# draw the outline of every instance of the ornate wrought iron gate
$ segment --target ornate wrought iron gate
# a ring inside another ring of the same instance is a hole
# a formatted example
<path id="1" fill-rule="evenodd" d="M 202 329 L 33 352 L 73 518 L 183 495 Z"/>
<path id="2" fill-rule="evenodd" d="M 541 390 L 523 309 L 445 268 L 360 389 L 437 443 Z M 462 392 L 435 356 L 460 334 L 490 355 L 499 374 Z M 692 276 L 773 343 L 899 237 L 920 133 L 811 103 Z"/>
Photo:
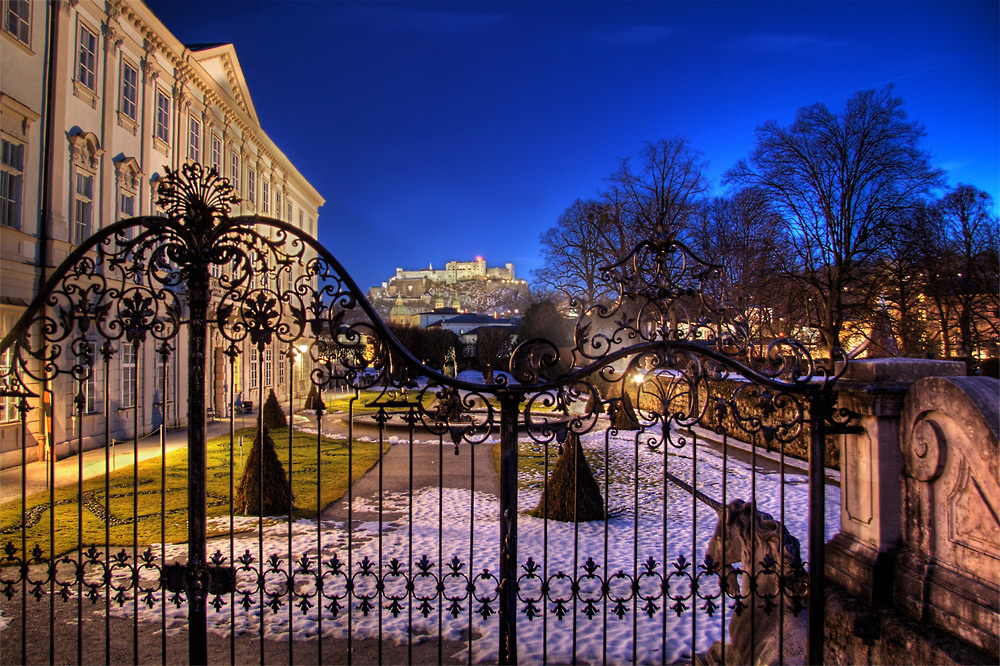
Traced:
<path id="1" fill-rule="evenodd" d="M 826 526 L 825 431 L 833 416 L 835 375 L 816 365 L 803 344 L 787 339 L 762 341 L 752 337 L 754 310 L 734 311 L 711 290 L 715 270 L 661 231 L 604 272 L 620 298 L 579 313 L 571 349 L 539 339 L 521 341 L 510 355 L 509 369 L 489 383 L 465 381 L 427 367 L 395 339 L 330 252 L 289 224 L 259 217 L 228 217 L 233 190 L 213 172 L 189 164 L 159 185 L 161 216 L 124 220 L 97 233 L 69 255 L 0 346 L 3 357 L 1 396 L 16 403 L 22 460 L 19 498 L 3 503 L 0 596 L 6 658 L 25 662 L 70 661 L 177 661 L 174 633 L 187 641 L 189 662 L 245 661 L 249 644 L 263 663 L 285 649 L 288 659 L 325 661 L 674 662 L 721 659 L 734 649 L 738 660 L 822 662 L 823 548 Z M 250 428 L 266 426 L 263 388 L 282 384 L 291 425 L 276 443 L 266 436 L 244 454 L 244 372 L 258 391 Z M 48 444 L 59 427 L 74 434 L 72 483 L 63 484 L 54 452 L 47 456 L 48 490 L 30 493 L 28 443 Z M 597 489 L 597 513 L 584 522 L 554 520 L 556 505 L 580 519 L 587 485 Z M 166 429 L 175 419 L 186 426 L 186 446 L 171 454 Z M 308 389 L 328 400 L 341 395 L 343 416 L 323 415 Z M 131 457 L 118 468 L 116 427 L 131 440 Z M 150 461 L 143 461 L 141 437 L 159 418 Z M 98 453 L 99 474 L 85 470 L 88 444 Z M 157 417 L 148 422 L 141 407 L 152 402 Z M 559 465 L 570 470 L 567 483 L 556 480 Z"/>

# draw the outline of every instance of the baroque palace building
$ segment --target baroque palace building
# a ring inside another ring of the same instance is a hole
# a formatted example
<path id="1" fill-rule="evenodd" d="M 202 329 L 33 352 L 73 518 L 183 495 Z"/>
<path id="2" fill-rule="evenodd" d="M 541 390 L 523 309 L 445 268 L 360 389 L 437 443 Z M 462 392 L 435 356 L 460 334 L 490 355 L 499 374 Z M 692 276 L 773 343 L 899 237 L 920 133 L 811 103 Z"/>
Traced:
<path id="1" fill-rule="evenodd" d="M 315 237 L 322 198 L 260 127 L 235 50 L 231 44 L 185 45 L 179 42 L 144 4 L 136 0 L 57 0 L 52 2 L 0 0 L 0 133 L 3 137 L 0 170 L 0 338 L 8 332 L 45 280 L 79 243 L 101 228 L 124 218 L 157 214 L 156 187 L 166 168 L 177 169 L 188 160 L 215 167 L 234 185 L 241 200 L 231 214 L 281 218 Z M 164 371 L 151 344 L 117 353 L 106 388 L 100 372 L 85 385 L 86 403 L 81 423 L 71 400 L 62 400 L 45 420 L 37 407 L 29 413 L 25 453 L 21 451 L 19 417 L 13 398 L 0 398 L 0 468 L 38 459 L 52 449 L 57 457 L 76 450 L 79 435 L 85 449 L 105 444 L 105 422 L 109 423 L 111 438 L 120 440 L 148 434 L 160 426 L 182 426 L 186 419 L 186 378 L 180 349 L 166 367 L 167 396 L 159 395 Z M 232 370 L 223 352 L 223 341 L 216 331 L 209 342 L 208 406 L 222 416 L 233 399 L 260 405 L 270 387 L 281 397 L 292 388 L 276 344 L 260 357 L 248 344 Z M 55 395 L 77 393 L 66 377 L 50 389 Z M 111 413 L 102 414 L 106 389 Z"/>

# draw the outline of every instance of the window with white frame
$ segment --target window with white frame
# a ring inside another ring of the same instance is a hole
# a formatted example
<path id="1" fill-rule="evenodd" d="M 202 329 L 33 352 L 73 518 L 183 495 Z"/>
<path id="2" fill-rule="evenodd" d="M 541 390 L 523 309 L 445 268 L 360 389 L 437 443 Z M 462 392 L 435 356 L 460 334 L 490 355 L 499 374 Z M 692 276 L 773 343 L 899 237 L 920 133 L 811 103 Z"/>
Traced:
<path id="1" fill-rule="evenodd" d="M 277 217 L 280 219 L 282 214 L 282 197 L 280 192 L 275 192 L 275 209 Z"/>
<path id="2" fill-rule="evenodd" d="M 287 218 L 286 218 L 288 222 L 292 222 L 293 218 L 293 205 L 291 201 L 288 201 L 287 204 Z"/>
<path id="3" fill-rule="evenodd" d="M 256 196 L 256 171 L 252 167 L 248 167 L 247 174 L 247 199 L 252 204 L 256 204 L 255 194 Z"/>
<path id="4" fill-rule="evenodd" d="M 169 380 L 172 361 L 169 357 L 165 365 L 162 355 L 157 352 L 155 356 L 155 363 L 156 367 L 155 378 L 156 384 L 153 391 L 158 395 L 169 396 Z M 160 402 L 162 404 L 168 401 L 161 397 Z"/>
<path id="5" fill-rule="evenodd" d="M 234 191 L 238 193 L 240 189 L 240 154 L 234 151 L 231 157 L 230 182 L 234 189 Z"/>
<path id="6" fill-rule="evenodd" d="M 71 242 L 78 245 L 91 235 L 91 224 L 93 209 L 93 197 L 94 175 L 78 169 L 75 173 L 75 189 L 74 200 L 73 225 Z"/>
<path id="7" fill-rule="evenodd" d="M 120 407 L 134 407 L 135 403 L 137 358 L 136 349 L 134 344 L 127 342 L 123 342 L 121 346 L 121 360 L 120 364 L 121 376 L 120 389 L 121 387 Z"/>
<path id="8" fill-rule="evenodd" d="M 221 137 L 213 133 L 211 146 L 212 152 L 211 157 L 212 161 L 212 165 L 219 173 L 221 176 L 222 165 L 221 167 L 222 157 L 222 142 Z"/>
<path id="9" fill-rule="evenodd" d="M 4 138 L 0 142 L 2 142 L 2 159 L 0 159 L 0 225 L 20 229 L 21 223 L 22 193 L 24 170 L 24 145 Z"/>
<path id="10" fill-rule="evenodd" d="M 87 377 L 81 381 L 73 378 L 74 385 L 73 389 L 76 396 L 81 390 L 83 394 L 83 414 L 93 414 L 99 412 L 98 387 L 97 379 L 99 374 L 98 365 L 98 348 L 96 342 L 87 342 L 87 355 L 81 354 L 77 356 L 77 364 L 84 366 Z M 77 409 L 74 404 L 74 411 Z"/>
<path id="11" fill-rule="evenodd" d="M 277 355 L 277 385 L 281 386 L 285 384 L 285 361 L 284 363 L 285 356 L 280 351 Z"/>
<path id="12" fill-rule="evenodd" d="M 262 180 L 261 189 L 261 209 L 264 214 L 269 213 L 269 181 L 265 180 Z"/>
<path id="13" fill-rule="evenodd" d="M 97 34 L 81 24 L 79 34 L 77 78 L 78 82 L 91 91 L 96 93 L 97 51 Z"/>
<path id="14" fill-rule="evenodd" d="M 0 397 L 0 424 L 19 420 L 20 415 L 17 409 L 17 397 Z M 0 314 L 0 339 L 6 336 L 13 328 L 17 321 L 18 313 L 9 311 L 5 311 Z M 6 377 L 12 372 L 13 350 L 9 348 L 0 355 L 0 377 Z"/>
<path id="15" fill-rule="evenodd" d="M 121 90 L 120 109 L 121 113 L 133 121 L 137 121 L 138 95 L 138 69 L 123 59 L 121 71 Z"/>
<path id="16" fill-rule="evenodd" d="M 135 216 L 135 193 L 127 190 L 122 190 L 120 193 L 119 204 L 119 220 L 131 218 Z"/>
<path id="17" fill-rule="evenodd" d="M 189 118 L 189 130 L 188 153 L 189 159 L 194 162 L 199 162 L 201 158 L 201 122 L 192 115 Z"/>
<path id="18" fill-rule="evenodd" d="M 258 386 L 258 373 L 259 353 L 256 344 L 252 344 L 250 348 L 249 363 L 249 385 L 251 389 L 256 389 Z"/>
<path id="19" fill-rule="evenodd" d="M 169 129 L 170 111 L 171 105 L 169 96 L 163 90 L 157 89 L 156 94 L 155 138 L 169 144 Z"/>
<path id="20" fill-rule="evenodd" d="M 31 1 L 27 0 L 8 0 L 4 4 L 4 13 L 3 24 L 4 30 L 26 46 L 30 46 Z"/>
<path id="21" fill-rule="evenodd" d="M 299 210 L 298 221 L 298 226 L 299 228 L 304 230 L 304 215 L 302 210 Z"/>
<path id="22" fill-rule="evenodd" d="M 272 345 L 266 345 L 264 352 L 263 387 L 272 387 Z"/>

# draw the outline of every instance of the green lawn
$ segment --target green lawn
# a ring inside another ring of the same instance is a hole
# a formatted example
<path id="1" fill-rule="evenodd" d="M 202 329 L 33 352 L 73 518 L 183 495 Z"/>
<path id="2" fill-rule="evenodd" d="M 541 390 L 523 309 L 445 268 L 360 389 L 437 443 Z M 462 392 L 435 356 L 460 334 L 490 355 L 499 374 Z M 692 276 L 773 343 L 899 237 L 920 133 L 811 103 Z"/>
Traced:
<path id="1" fill-rule="evenodd" d="M 157 542 L 182 543 L 187 541 L 187 449 L 179 449 L 159 457 L 140 462 L 134 472 L 132 467 L 111 472 L 106 493 L 104 476 L 84 481 L 82 491 L 75 485 L 56 488 L 52 504 L 48 490 L 26 498 L 24 512 L 29 550 L 37 544 L 45 557 L 58 556 L 83 545 L 122 547 L 136 545 L 142 547 Z M 296 517 L 314 517 L 318 509 L 340 498 L 348 488 L 348 455 L 352 448 L 353 479 L 358 480 L 376 463 L 380 455 L 378 443 L 357 441 L 351 448 L 346 440 L 321 439 L 317 449 L 317 436 L 292 431 L 291 452 L 291 475 Z M 236 444 L 231 454 L 228 434 L 208 441 L 207 472 L 208 517 L 228 516 L 231 496 L 241 477 L 242 467 L 238 441 L 241 434 L 244 438 L 242 461 L 249 457 L 254 430 L 249 428 L 236 431 Z M 10 542 L 20 548 L 23 501 L 19 499 L 0 505 L 0 546 Z M 287 474 L 289 469 L 289 428 L 271 430 L 277 452 Z M 228 533 L 227 521 L 214 521 L 210 536 Z M 161 534 L 161 515 L 165 523 L 165 533 Z M 54 542 L 49 538 L 54 519 Z M 98 516 L 111 515 L 107 523 Z M 383 444 L 382 453 L 388 450 L 390 444 Z"/>

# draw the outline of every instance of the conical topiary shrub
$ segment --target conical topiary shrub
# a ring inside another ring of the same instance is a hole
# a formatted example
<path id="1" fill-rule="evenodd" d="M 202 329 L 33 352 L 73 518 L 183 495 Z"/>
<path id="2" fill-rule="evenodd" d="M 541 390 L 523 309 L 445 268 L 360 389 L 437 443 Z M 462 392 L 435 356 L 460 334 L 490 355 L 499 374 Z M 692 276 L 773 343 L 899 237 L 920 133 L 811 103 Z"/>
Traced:
<path id="1" fill-rule="evenodd" d="M 266 428 L 262 431 L 258 429 L 234 498 L 234 510 L 241 515 L 286 515 L 291 511 L 293 498 L 290 484 L 282 464 L 277 455 L 273 441 Z"/>
<path id="2" fill-rule="evenodd" d="M 630 431 L 639 430 L 640 426 L 635 417 L 635 413 L 632 400 L 628 391 L 623 388 L 620 400 L 611 403 L 614 407 L 613 411 L 609 409 L 609 413 L 612 427 L 620 431 Z"/>
<path id="3" fill-rule="evenodd" d="M 262 408 L 262 422 L 264 429 L 269 430 L 285 427 L 288 425 L 286 417 L 277 399 L 273 389 L 271 389 L 267 399 Z"/>
<path id="4" fill-rule="evenodd" d="M 563 445 L 563 450 L 545 484 L 545 488 L 538 506 L 528 515 L 566 522 L 583 522 L 603 519 L 605 515 L 604 499 L 580 445 L 577 433 L 569 432 Z"/>
<path id="5" fill-rule="evenodd" d="M 325 405 L 321 398 L 315 385 L 311 385 L 310 389 L 305 401 L 304 409 L 314 411 L 321 413 L 325 412 Z"/>

